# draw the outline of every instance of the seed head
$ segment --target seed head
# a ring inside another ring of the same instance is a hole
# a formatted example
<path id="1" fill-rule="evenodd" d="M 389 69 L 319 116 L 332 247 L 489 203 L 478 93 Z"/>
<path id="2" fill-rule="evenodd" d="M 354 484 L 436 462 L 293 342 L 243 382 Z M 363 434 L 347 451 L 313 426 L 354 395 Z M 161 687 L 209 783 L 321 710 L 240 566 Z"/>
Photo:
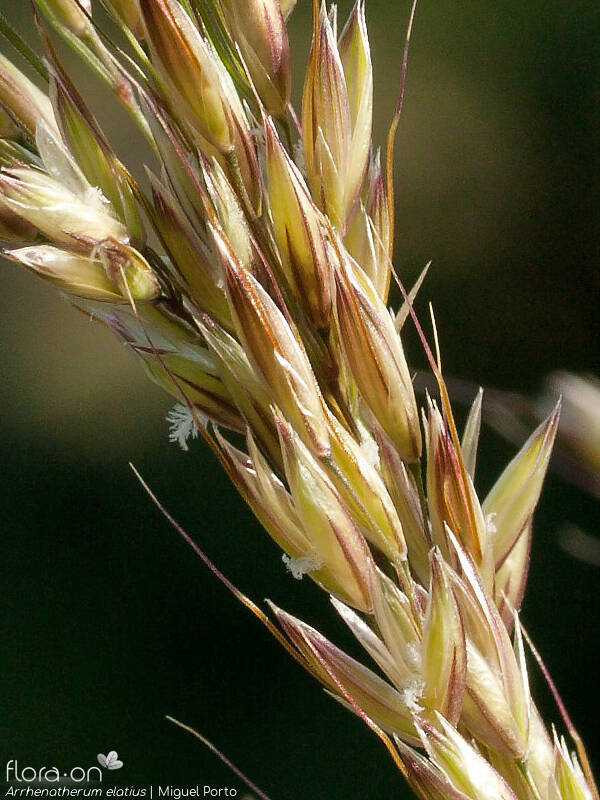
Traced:
<path id="1" fill-rule="evenodd" d="M 238 263 L 220 235 L 215 232 L 215 238 L 226 274 L 226 283 L 237 332 L 243 343 L 248 356 L 269 387 L 276 402 L 284 415 L 301 434 L 311 449 L 318 454 L 329 453 L 328 427 L 320 391 L 305 350 L 282 313 L 271 298 L 256 279 Z"/>
<path id="2" fill-rule="evenodd" d="M 337 22 L 335 12 L 328 16 L 323 3 L 313 41 L 310 63 L 305 80 L 302 109 L 303 137 L 306 168 L 313 196 L 321 209 L 327 214 L 335 227 L 344 233 L 360 192 L 369 158 L 372 115 L 372 74 L 363 3 L 358 1 L 338 45 L 336 39 Z"/>
<path id="3" fill-rule="evenodd" d="M 63 142 L 70 155 L 90 185 L 98 188 L 109 202 L 115 214 L 127 229 L 130 241 L 140 248 L 145 244 L 145 232 L 136 203 L 132 182 L 126 170 L 109 145 L 96 121 L 68 76 L 57 63 L 54 63 L 50 84 L 50 95 Z M 54 150 L 60 149 L 58 145 L 53 144 Z"/>
<path id="4" fill-rule="evenodd" d="M 95 251 L 95 256 L 88 256 L 66 251 L 50 245 L 35 245 L 5 252 L 9 258 L 29 268 L 64 291 L 78 298 L 115 302 L 134 301 L 148 302 L 157 298 L 161 290 L 155 275 L 143 257 L 133 249 L 114 240 L 102 242 Z"/>
<path id="5" fill-rule="evenodd" d="M 81 192 L 72 192 L 66 186 L 47 174 L 37 170 L 21 168 L 3 171 L 0 177 L 0 189 L 3 194 L 3 200 L 10 210 L 29 223 L 54 242 L 90 250 L 100 241 L 110 238 L 126 240 L 126 232 L 123 226 L 113 215 L 101 194 L 88 186 Z"/>
<path id="6" fill-rule="evenodd" d="M 515 649 L 512 644 L 496 607 L 483 585 L 472 560 L 448 527 L 448 541 L 453 549 L 458 571 L 462 577 L 452 577 L 456 598 L 465 630 L 467 657 L 466 690 L 463 700 L 463 721 L 476 736 L 510 757 L 522 759 L 528 750 L 531 703 L 519 629 L 515 633 Z"/>
<path id="7" fill-rule="evenodd" d="M 366 26 L 364 0 L 356 0 L 354 8 L 340 38 L 338 47 L 345 80 L 349 107 L 351 136 L 349 151 L 349 160 L 344 189 L 346 218 L 350 217 L 361 189 L 369 161 L 371 146 L 373 87 L 372 69 L 369 43 Z M 373 187 L 369 186 L 369 194 L 373 194 Z"/>
<path id="8" fill-rule="evenodd" d="M 472 747 L 442 715 L 436 714 L 436 726 L 425 723 L 420 724 L 419 731 L 423 745 L 430 758 L 447 780 L 449 784 L 466 797 L 472 800 L 517 800 L 514 793 L 502 778 L 474 747 Z"/>
<path id="9" fill-rule="evenodd" d="M 275 237 L 279 248 L 286 277 L 298 296 L 302 297 L 308 308 L 313 322 L 319 329 L 328 329 L 331 317 L 331 271 L 327 249 L 322 230 L 321 216 L 311 199 L 301 174 L 283 147 L 271 122 L 266 121 L 266 153 L 269 197 Z"/>
<path id="10" fill-rule="evenodd" d="M 448 568 L 443 560 L 439 551 L 433 549 L 430 556 L 431 568 L 431 578 L 428 596 L 428 602 L 423 627 L 422 675 L 424 687 L 421 702 L 425 710 L 431 712 L 436 711 L 443 715 L 451 724 L 457 724 L 460 715 L 466 683 L 467 655 L 465 636 L 459 610 L 452 591 Z"/>
<path id="11" fill-rule="evenodd" d="M 344 240 L 344 244 L 351 256 L 361 267 L 370 280 L 381 299 L 385 304 L 390 281 L 390 265 L 389 261 L 390 239 L 390 231 L 389 210 L 381 170 L 379 152 L 371 165 L 361 198 L 360 197 L 351 222 Z"/>
<path id="12" fill-rule="evenodd" d="M 361 270 L 346 263 L 335 271 L 336 294 L 336 313 L 341 335 L 342 347 L 353 376 L 365 402 L 404 460 L 411 463 L 419 458 L 421 450 L 421 436 L 414 392 L 401 341 L 383 304 L 370 282 Z"/>
<path id="13" fill-rule="evenodd" d="M 591 800 L 592 796 L 583 774 L 575 753 L 570 753 L 564 738 L 559 739 L 554 731 L 554 769 L 549 788 L 549 800 Z"/>
<path id="14" fill-rule="evenodd" d="M 240 51 L 253 83 L 267 112 L 277 117 L 284 117 L 290 97 L 290 71 L 288 38 L 282 11 L 278 0 L 220 0 L 230 35 Z"/>
<path id="15" fill-rule="evenodd" d="M 401 335 L 427 267 L 396 314 L 387 308 L 393 244 L 393 190 L 383 179 L 379 153 L 371 143 L 373 82 L 364 0 L 357 0 L 339 40 L 336 11 L 316 2 L 312 47 L 303 87 L 301 127 L 290 103 L 290 55 L 285 23 L 295 0 L 34 0 L 36 20 L 47 55 L 44 65 L 21 46 L 48 85 L 41 90 L 0 55 L 0 233 L 9 257 L 61 289 L 73 305 L 109 327 L 140 361 L 152 380 L 177 399 L 169 436 L 186 448 L 187 438 L 201 434 L 274 542 L 293 577 L 308 577 L 331 596 L 334 609 L 374 665 L 366 667 L 309 626 L 272 605 L 282 635 L 252 602 L 228 585 L 328 692 L 375 730 L 423 800 L 592 800 L 582 771 L 562 740 L 551 741 L 530 695 L 519 616 L 527 575 L 532 524 L 558 423 L 558 408 L 531 436 L 481 504 L 474 486 L 483 397 L 476 396 L 460 441 L 447 388 L 415 319 L 439 388 L 440 405 L 428 399 L 421 421 Z M 153 167 L 122 161 L 62 62 L 54 34 L 75 51 L 126 109 L 152 150 Z M 577 412 L 588 428 L 571 427 L 572 446 L 591 460 L 594 445 L 592 395 L 587 393 Z M 100 3 L 122 35 L 111 43 L 94 17 Z M 389 132 L 388 172 L 401 102 Z"/>
<path id="16" fill-rule="evenodd" d="M 427 492 L 431 519 L 432 537 L 448 558 L 450 551 L 446 542 L 446 531 L 450 529 L 468 551 L 482 569 L 488 589 L 491 585 L 493 570 L 491 564 L 487 527 L 471 478 L 461 464 L 462 454 L 456 450 L 446 422 L 434 402 L 428 401 L 429 415 L 427 425 Z"/>
<path id="17" fill-rule="evenodd" d="M 494 556 L 497 566 L 501 565 L 514 546 L 517 539 L 530 521 L 539 498 L 558 424 L 560 405 L 558 404 L 553 413 L 530 437 L 519 452 L 506 468 L 484 501 L 483 512 L 487 517 L 493 516 L 493 542 Z"/>
<path id="18" fill-rule="evenodd" d="M 224 154 L 231 152 L 235 145 L 235 132 L 232 116 L 241 110 L 237 100 L 235 111 L 231 106 L 231 100 L 235 93 L 226 86 L 227 79 L 206 41 L 202 37 L 194 23 L 177 0 L 140 0 L 140 6 L 154 65 L 164 86 L 167 98 L 173 109 L 186 125 L 194 130 L 219 152 Z"/>
<path id="19" fill-rule="evenodd" d="M 380 433 L 377 437 L 382 477 L 393 503 L 402 526 L 403 533 L 407 546 L 407 554 L 411 569 L 422 585 L 427 585 L 429 578 L 429 555 L 432 545 L 430 532 L 423 515 L 423 510 L 418 490 L 405 465 L 390 441 L 384 434 Z"/>
<path id="20" fill-rule="evenodd" d="M 37 245 L 9 251 L 5 253 L 11 259 L 29 268 L 61 289 L 78 297 L 103 301 L 118 302 L 122 301 L 123 297 L 116 284 L 110 280 L 100 259 L 95 259 L 82 255 L 65 251 L 50 245 Z"/>
<path id="21" fill-rule="evenodd" d="M 343 69 L 337 46 L 335 28 L 336 24 L 335 15 L 332 21 L 327 14 L 323 3 L 318 23 L 318 30 L 313 41 L 311 56 L 304 86 L 302 110 L 303 142 L 306 168 L 313 196 L 321 209 L 328 215 L 334 226 L 341 230 L 345 228 L 346 216 L 344 180 L 349 165 L 351 132 L 350 111 Z"/>
<path id="22" fill-rule="evenodd" d="M 150 175 L 154 209 L 154 224 L 161 241 L 171 260 L 178 268 L 172 277 L 184 293 L 193 301 L 196 306 L 228 329 L 232 329 L 231 315 L 223 291 L 223 276 L 218 263 L 208 244 L 191 224 L 180 204 L 169 188 L 161 183 L 154 175 Z"/>
<path id="23" fill-rule="evenodd" d="M 364 539 L 332 483 L 294 431 L 280 418 L 278 426 L 286 476 L 298 515 L 302 521 L 304 531 L 318 557 L 333 578 L 327 589 L 361 610 L 371 610 L 369 571 L 371 567 L 370 553 Z"/>
<path id="24" fill-rule="evenodd" d="M 331 457 L 323 460 L 328 472 L 350 511 L 369 542 L 387 556 L 396 566 L 406 559 L 407 550 L 402 526 L 396 510 L 377 469 L 365 452 L 365 446 L 367 442 L 376 450 L 377 446 L 363 425 L 361 443 L 357 442 L 339 422 L 333 414 L 329 414 L 330 430 Z"/>
<path id="25" fill-rule="evenodd" d="M 38 124 L 42 121 L 50 128 L 56 131 L 56 123 L 52 107 L 49 98 L 4 56 L 0 53 L 0 103 L 10 117 L 27 136 L 30 140 L 34 141 Z"/>
<path id="26" fill-rule="evenodd" d="M 272 609 L 286 634 L 304 656 L 307 669 L 312 672 L 341 703 L 356 713 L 358 709 L 386 731 L 397 733 L 408 740 L 417 741 L 411 719 L 400 694 L 374 673 L 338 648 L 314 629 L 271 604 Z M 353 699 L 351 704 L 347 698 Z"/>

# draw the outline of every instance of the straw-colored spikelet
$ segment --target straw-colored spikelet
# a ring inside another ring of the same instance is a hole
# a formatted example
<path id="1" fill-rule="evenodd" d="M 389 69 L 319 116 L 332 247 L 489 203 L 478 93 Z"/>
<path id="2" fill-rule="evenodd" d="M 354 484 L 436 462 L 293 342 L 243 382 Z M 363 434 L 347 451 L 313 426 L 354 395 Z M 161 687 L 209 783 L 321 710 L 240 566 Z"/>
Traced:
<path id="1" fill-rule="evenodd" d="M 532 522 L 557 427 L 558 409 L 534 432 L 483 500 L 476 495 L 475 472 L 482 394 L 476 398 L 460 440 L 441 373 L 429 354 L 441 394 L 418 408 L 400 329 L 412 311 L 410 299 L 395 317 L 386 306 L 391 273 L 392 195 L 371 142 L 373 82 L 363 0 L 358 0 L 339 39 L 336 12 L 315 4 L 313 42 L 304 84 L 300 127 L 290 105 L 290 57 L 286 21 L 295 3 L 260 0 L 102 0 L 130 47 L 130 60 L 96 30 L 89 2 L 37 0 L 38 23 L 47 49 L 45 63 L 31 58 L 47 83 L 42 89 L 0 55 L 0 231 L 6 256 L 59 287 L 75 305 L 109 327 L 139 357 L 152 379 L 179 400 L 170 417 L 173 438 L 187 448 L 186 439 L 201 432 L 270 536 L 296 579 L 307 575 L 330 595 L 335 609 L 367 653 L 369 667 L 349 656 L 314 628 L 272 605 L 272 613 L 297 660 L 336 698 L 377 732 L 417 794 L 427 800 L 585 800 L 598 796 L 581 747 L 579 759 L 555 733 L 553 742 L 530 695 L 519 614 L 527 574 Z M 50 43 L 49 29 L 60 35 L 99 75 L 147 137 L 159 163 L 147 167 L 147 193 L 119 159 Z"/>

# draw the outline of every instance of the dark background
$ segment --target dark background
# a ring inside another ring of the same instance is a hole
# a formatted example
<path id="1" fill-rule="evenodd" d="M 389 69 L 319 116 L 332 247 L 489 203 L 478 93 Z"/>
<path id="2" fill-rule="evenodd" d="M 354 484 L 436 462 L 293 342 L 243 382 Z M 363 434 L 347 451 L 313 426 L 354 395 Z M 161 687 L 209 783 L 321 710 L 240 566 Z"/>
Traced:
<path id="1" fill-rule="evenodd" d="M 330 700 L 213 578 L 152 507 L 127 466 L 131 459 L 163 500 L 229 577 L 259 603 L 266 596 L 346 645 L 348 639 L 322 595 L 307 581 L 296 583 L 210 455 L 197 443 L 187 455 L 166 440 L 169 399 L 147 383 L 136 363 L 106 334 L 72 311 L 53 290 L 11 265 L 0 264 L 0 416 L 0 524 L 3 528 L 2 679 L 6 707 L 1 716 L 0 770 L 10 757 L 25 765 L 91 766 L 97 753 L 117 749 L 125 767 L 104 780 L 120 786 L 149 784 L 241 786 L 205 748 L 162 718 L 168 713 L 194 726 L 217 744 L 273 798 L 399 798 L 409 795 L 382 748 L 362 725 Z M 415 24 L 404 115 L 397 143 L 397 268 L 409 284 L 429 258 L 434 261 L 418 307 L 424 319 L 428 300 L 434 302 L 446 372 L 489 386 L 536 394 L 550 370 L 598 371 L 598 123 L 600 11 L 593 2 L 429 2 L 422 0 Z M 552 476 L 546 486 L 537 516 L 531 575 L 523 616 L 599 766 L 596 707 L 598 667 L 598 568 L 574 561 L 559 548 L 556 534 L 567 521 L 594 533 L 598 509 L 591 498 Z M 370 0 L 368 11 L 375 72 L 376 135 L 381 144 L 395 99 L 408 4 Z M 515 448 L 485 429 L 477 486 L 483 495 Z M 295 86 L 297 94 L 308 49 L 309 2 L 300 0 L 290 23 L 296 53 Z M 0 8 L 25 31 L 29 11 L 25 0 L 0 0 Z M 531 681 L 547 721 L 559 718 L 532 662 Z M 136 149 L 116 117 L 106 121 L 124 155 Z M 425 363 L 413 334 L 406 343 L 415 368 Z M 90 93 L 98 90 L 80 69 Z"/>

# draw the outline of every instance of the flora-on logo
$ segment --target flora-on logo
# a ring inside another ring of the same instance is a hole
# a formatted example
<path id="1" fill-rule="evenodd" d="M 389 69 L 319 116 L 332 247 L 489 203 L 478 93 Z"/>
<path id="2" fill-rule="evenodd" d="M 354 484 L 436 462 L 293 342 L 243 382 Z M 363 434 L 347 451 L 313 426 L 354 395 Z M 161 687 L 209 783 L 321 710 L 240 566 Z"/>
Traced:
<path id="1" fill-rule="evenodd" d="M 119 769 L 123 766 L 123 762 L 119 760 L 118 755 L 116 751 L 111 751 L 106 755 L 100 753 L 97 755 L 97 759 L 101 766 L 106 769 L 111 770 L 115 770 Z"/>
<path id="2" fill-rule="evenodd" d="M 10 759 L 6 765 L 5 778 L 7 783 L 31 783 L 36 782 L 59 783 L 63 779 L 67 779 L 75 783 L 102 781 L 102 770 L 96 766 L 92 766 L 85 769 L 79 766 L 72 767 L 69 771 L 64 771 L 55 766 L 46 766 L 36 767 L 28 766 L 20 767 L 17 759 Z"/>

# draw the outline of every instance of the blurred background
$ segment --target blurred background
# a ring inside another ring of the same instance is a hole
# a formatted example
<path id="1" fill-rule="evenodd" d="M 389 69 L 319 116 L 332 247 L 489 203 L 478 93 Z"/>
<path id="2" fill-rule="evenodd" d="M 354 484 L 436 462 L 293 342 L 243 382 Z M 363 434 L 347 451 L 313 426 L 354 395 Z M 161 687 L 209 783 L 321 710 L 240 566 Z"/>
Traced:
<path id="1" fill-rule="evenodd" d="M 386 754 L 361 723 L 329 699 L 207 571 L 156 512 L 127 467 L 132 460 L 165 504 L 232 580 L 258 602 L 268 597 L 355 651 L 324 598 L 307 580 L 297 584 L 285 570 L 279 555 L 200 442 L 185 454 L 167 440 L 169 399 L 148 382 L 131 356 L 105 332 L 71 309 L 54 291 L 13 265 L 0 263 L 0 420 L 0 505 L 4 561 L 2 671 L 6 708 L 1 717 L 0 758 L 30 765 L 92 765 L 98 752 L 117 750 L 125 768 L 105 778 L 118 786 L 150 784 L 241 786 L 201 744 L 163 720 L 168 713 L 199 729 L 273 798 L 373 799 L 409 796 Z M 405 107 L 397 142 L 397 269 L 409 285 L 429 260 L 433 262 L 417 308 L 425 322 L 428 301 L 434 303 L 446 374 L 488 387 L 536 396 L 550 371 L 598 372 L 598 310 L 600 13 L 592 2 L 421 0 L 413 34 Z M 559 546 L 559 534 L 568 524 L 596 534 L 597 501 L 553 474 L 547 482 L 536 519 L 531 574 L 522 618 L 542 653 L 598 768 L 600 753 L 593 707 L 597 703 L 599 567 L 574 559 Z M 371 0 L 367 4 L 375 74 L 376 140 L 383 143 L 396 96 L 409 3 Z M 140 159 L 137 143 L 82 67 L 77 74 L 122 155 Z M 484 427 L 477 484 L 484 495 L 516 446 Z M 290 22 L 297 98 L 309 47 L 310 2 L 300 0 Z M 29 6 L 24 0 L 0 0 L 0 10 L 32 40 Z M 560 720 L 535 666 L 530 662 L 534 692 L 547 720 Z M 407 349 L 415 369 L 425 365 L 416 337 L 407 330 Z M 351 3 L 341 2 L 340 17 L 345 20 Z"/>

